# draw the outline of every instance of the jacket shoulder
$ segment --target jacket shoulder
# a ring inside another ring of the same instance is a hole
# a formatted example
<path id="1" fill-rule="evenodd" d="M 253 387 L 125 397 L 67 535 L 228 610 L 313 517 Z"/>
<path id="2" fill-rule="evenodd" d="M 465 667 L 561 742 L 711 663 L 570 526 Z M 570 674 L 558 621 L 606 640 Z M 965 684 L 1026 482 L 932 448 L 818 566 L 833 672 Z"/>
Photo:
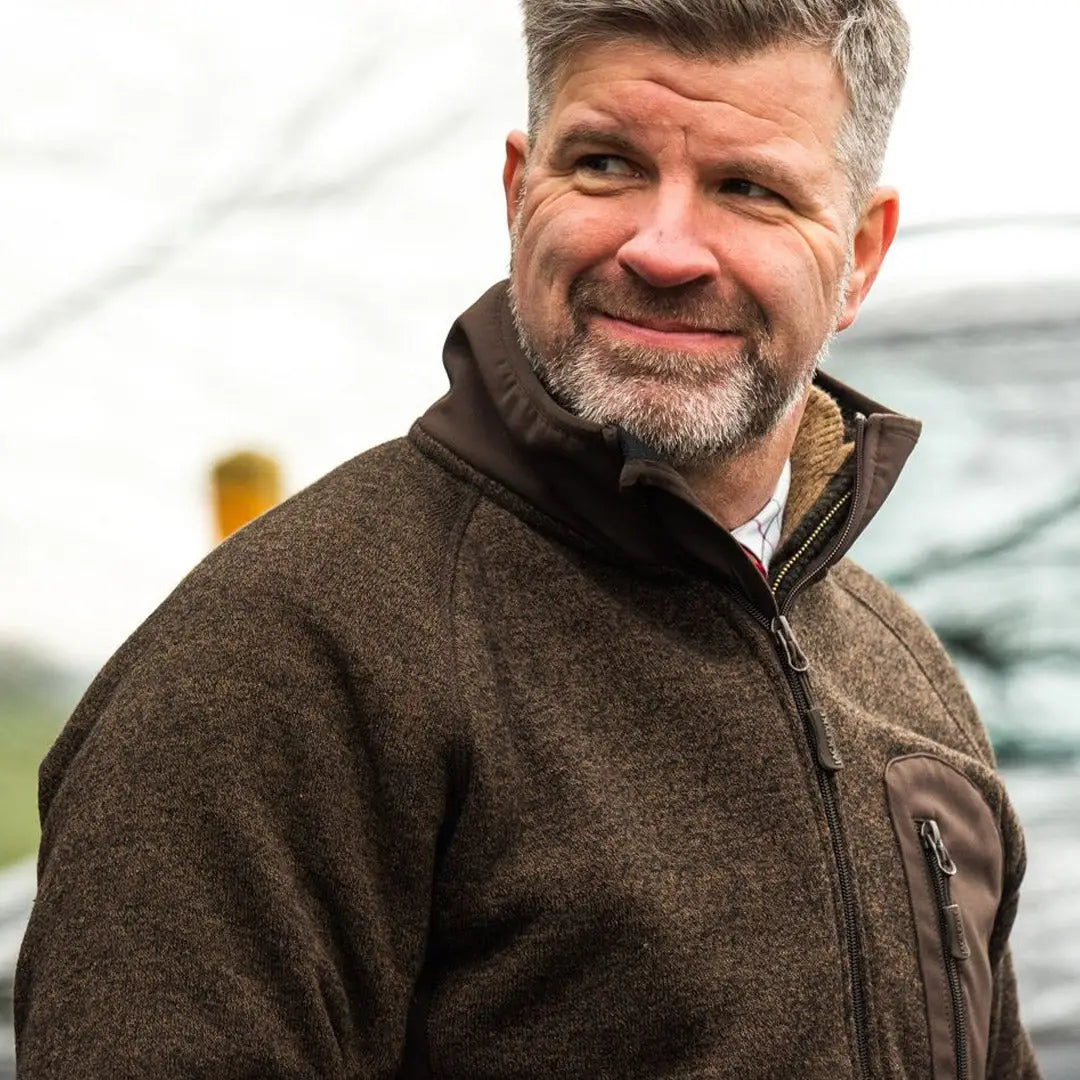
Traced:
<path id="1" fill-rule="evenodd" d="M 41 770 L 41 798 L 44 811 L 66 768 L 92 730 L 120 708 L 134 716 L 158 709 L 169 712 L 170 724 L 233 729 L 247 713 L 294 723 L 323 690 L 322 719 L 340 729 L 363 716 L 395 739 L 409 737 L 401 727 L 422 716 L 436 738 L 450 712 L 441 705 L 450 676 L 445 638 L 451 632 L 449 604 L 458 543 L 477 496 L 400 439 L 352 459 L 232 535 L 197 565 L 108 661 L 91 685 Z"/>
<path id="2" fill-rule="evenodd" d="M 463 512 L 468 512 L 476 498 L 469 486 L 424 457 L 405 439 L 393 440 L 351 459 L 245 527 L 210 554 L 197 571 L 286 588 L 300 585 L 315 598 L 322 592 L 340 604 L 332 589 L 344 585 L 350 576 L 366 577 L 392 574 L 395 567 L 407 566 L 421 572 L 433 559 L 437 565 L 456 532 Z"/>
<path id="3" fill-rule="evenodd" d="M 399 438 L 353 458 L 254 521 L 217 547 L 181 582 L 156 615 L 159 620 L 192 602 L 223 605 L 232 597 L 242 604 L 263 603 L 296 607 L 329 624 L 341 624 L 351 636 L 383 618 L 399 621 L 421 611 L 437 609 L 453 564 L 459 535 L 476 502 L 475 492 L 417 452 L 406 440 Z"/>
<path id="4" fill-rule="evenodd" d="M 985 727 L 956 667 L 936 633 L 896 591 L 850 559 L 844 559 L 830 572 L 830 580 L 850 598 L 882 632 L 904 649 L 921 671 L 964 736 L 969 748 L 987 765 L 994 768 L 994 755 Z"/>

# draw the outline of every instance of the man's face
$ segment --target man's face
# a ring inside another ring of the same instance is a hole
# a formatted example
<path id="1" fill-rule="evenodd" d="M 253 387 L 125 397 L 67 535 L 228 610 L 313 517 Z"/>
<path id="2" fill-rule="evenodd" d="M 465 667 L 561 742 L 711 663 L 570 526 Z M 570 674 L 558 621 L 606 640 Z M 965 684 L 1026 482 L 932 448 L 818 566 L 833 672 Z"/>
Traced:
<path id="1" fill-rule="evenodd" d="M 548 388 L 567 408 L 591 420 L 618 423 L 666 454 L 677 466 L 731 457 L 767 435 L 803 398 L 830 335 L 853 320 L 895 230 L 896 194 L 882 190 L 852 233 L 846 181 L 832 151 L 847 98 L 827 52 L 798 46 L 771 49 L 740 61 L 686 59 L 649 42 L 622 40 L 585 47 L 569 59 L 534 146 L 518 131 L 508 138 L 504 179 L 513 244 L 511 292 L 523 345 Z"/>

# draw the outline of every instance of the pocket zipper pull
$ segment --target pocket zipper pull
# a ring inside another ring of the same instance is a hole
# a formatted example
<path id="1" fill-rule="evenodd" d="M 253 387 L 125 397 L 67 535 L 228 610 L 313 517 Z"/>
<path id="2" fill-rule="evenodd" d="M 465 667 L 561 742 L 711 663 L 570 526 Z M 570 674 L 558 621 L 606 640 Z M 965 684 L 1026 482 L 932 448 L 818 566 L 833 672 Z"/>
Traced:
<path id="1" fill-rule="evenodd" d="M 957 875 L 957 867 L 949 853 L 936 820 L 928 818 L 920 824 L 920 836 L 924 847 L 945 877 L 942 883 L 942 890 L 938 898 L 941 910 L 945 943 L 952 957 L 958 960 L 967 960 L 971 954 L 966 935 L 962 911 L 958 903 L 953 902 L 949 892 L 948 879 Z"/>
<path id="2" fill-rule="evenodd" d="M 957 868 L 947 850 L 937 822 L 933 819 L 928 819 L 922 822 L 920 833 L 924 845 L 934 856 L 938 865 L 942 872 L 950 877 L 955 876 L 957 872 Z"/>

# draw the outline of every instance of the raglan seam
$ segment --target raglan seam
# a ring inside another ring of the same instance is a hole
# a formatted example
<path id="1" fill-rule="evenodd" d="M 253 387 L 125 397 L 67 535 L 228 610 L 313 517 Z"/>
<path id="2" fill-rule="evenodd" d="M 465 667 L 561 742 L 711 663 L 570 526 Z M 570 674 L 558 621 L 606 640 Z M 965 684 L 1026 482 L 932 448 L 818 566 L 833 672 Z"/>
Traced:
<path id="1" fill-rule="evenodd" d="M 610 560 L 610 553 L 601 549 L 597 543 L 529 501 L 499 480 L 478 469 L 430 433 L 417 421 L 409 435 L 409 441 L 421 456 L 462 483 L 476 490 L 479 498 L 507 513 L 530 528 L 567 547 Z"/>
<path id="2" fill-rule="evenodd" d="M 835 576 L 838 586 L 874 616 L 893 636 L 914 662 L 927 683 L 956 727 L 975 754 L 977 758 L 988 766 L 993 768 L 993 763 L 987 760 L 983 748 L 967 723 L 961 720 L 945 698 L 934 679 L 930 675 L 921 659 L 901 632 L 878 609 L 873 603 L 845 582 Z"/>

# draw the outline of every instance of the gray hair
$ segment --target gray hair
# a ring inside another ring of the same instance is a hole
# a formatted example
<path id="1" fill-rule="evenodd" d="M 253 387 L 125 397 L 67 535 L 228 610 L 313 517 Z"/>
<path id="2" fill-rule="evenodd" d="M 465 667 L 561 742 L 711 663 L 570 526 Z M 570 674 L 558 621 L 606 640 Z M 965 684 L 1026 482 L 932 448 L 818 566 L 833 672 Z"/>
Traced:
<path id="1" fill-rule="evenodd" d="M 545 121 L 562 67 L 572 52 L 583 45 L 616 38 L 647 39 L 691 58 L 741 59 L 774 45 L 802 44 L 829 50 L 846 88 L 849 104 L 839 128 L 835 149 L 837 160 L 847 176 L 853 215 L 857 215 L 871 195 L 879 178 L 892 122 L 902 92 L 909 52 L 909 28 L 895 0 L 522 0 L 528 63 L 530 141 L 534 139 Z"/>

